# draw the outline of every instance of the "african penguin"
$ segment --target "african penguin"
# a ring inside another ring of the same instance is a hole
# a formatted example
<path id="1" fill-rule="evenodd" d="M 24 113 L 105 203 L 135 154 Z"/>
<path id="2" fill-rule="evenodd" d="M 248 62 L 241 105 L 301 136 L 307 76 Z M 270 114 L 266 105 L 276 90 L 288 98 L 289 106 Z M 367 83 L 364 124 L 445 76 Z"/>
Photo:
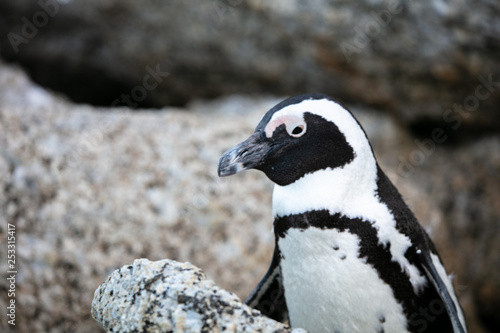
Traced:
<path id="1" fill-rule="evenodd" d="M 291 327 L 300 327 L 312 332 L 330 332 L 335 333 L 366 332 L 466 332 L 465 320 L 450 280 L 433 244 L 384 172 L 379 167 L 365 132 L 351 113 L 332 98 L 321 94 L 305 94 L 284 100 L 266 113 L 251 136 L 245 141 L 226 151 L 219 160 L 218 176 L 228 176 L 250 168 L 263 171 L 275 185 L 273 193 L 273 209 L 276 246 L 270 267 L 264 277 L 245 302 L 270 317 L 280 321 L 289 320 Z"/>

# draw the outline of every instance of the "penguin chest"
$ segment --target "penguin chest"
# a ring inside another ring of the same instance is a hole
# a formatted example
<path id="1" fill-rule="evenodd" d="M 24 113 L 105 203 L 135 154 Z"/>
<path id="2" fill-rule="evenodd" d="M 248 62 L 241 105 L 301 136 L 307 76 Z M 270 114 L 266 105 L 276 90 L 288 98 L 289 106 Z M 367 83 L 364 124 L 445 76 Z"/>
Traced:
<path id="1" fill-rule="evenodd" d="M 293 328 L 303 328 L 311 332 L 406 332 L 407 322 L 402 306 L 398 303 L 390 286 L 381 279 L 376 269 L 359 257 L 360 241 L 359 237 L 347 231 L 310 227 L 306 229 L 290 228 L 284 237 L 278 239 L 278 245 L 282 258 L 280 263 L 287 306 L 289 311 L 290 323 Z"/>

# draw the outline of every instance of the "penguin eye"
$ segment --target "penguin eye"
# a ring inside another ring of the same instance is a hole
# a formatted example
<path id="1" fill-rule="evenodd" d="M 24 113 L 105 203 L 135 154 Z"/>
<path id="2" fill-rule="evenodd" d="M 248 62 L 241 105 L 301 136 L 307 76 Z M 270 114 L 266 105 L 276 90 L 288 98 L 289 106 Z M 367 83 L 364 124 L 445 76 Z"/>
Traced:
<path id="1" fill-rule="evenodd" d="M 301 133 L 303 131 L 303 127 L 302 126 L 298 126 L 294 128 L 292 132 L 293 135 L 297 135 Z"/>
<path id="2" fill-rule="evenodd" d="M 305 134 L 306 130 L 306 125 L 303 121 L 299 123 L 289 124 L 292 126 L 287 126 L 287 131 L 289 135 L 295 138 L 301 137 L 301 136 Z"/>

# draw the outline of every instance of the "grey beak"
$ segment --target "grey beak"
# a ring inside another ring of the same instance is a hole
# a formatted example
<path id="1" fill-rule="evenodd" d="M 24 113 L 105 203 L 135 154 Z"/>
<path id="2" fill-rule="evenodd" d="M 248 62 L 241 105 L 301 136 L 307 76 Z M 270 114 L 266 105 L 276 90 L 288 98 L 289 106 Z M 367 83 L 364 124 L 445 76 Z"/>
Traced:
<path id="1" fill-rule="evenodd" d="M 262 164 L 270 149 L 270 144 L 262 138 L 261 132 L 257 131 L 246 140 L 234 147 L 227 150 L 221 157 L 219 161 L 218 174 L 221 177 L 229 176 L 241 172 L 241 171 L 257 167 Z"/>

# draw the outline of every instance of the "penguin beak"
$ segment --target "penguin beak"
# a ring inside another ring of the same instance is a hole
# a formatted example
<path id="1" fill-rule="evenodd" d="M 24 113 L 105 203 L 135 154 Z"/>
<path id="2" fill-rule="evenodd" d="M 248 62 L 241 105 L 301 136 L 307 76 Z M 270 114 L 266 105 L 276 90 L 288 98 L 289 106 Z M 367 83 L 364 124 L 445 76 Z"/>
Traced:
<path id="1" fill-rule="evenodd" d="M 261 131 L 257 131 L 246 140 L 243 142 L 227 150 L 221 157 L 219 161 L 218 174 L 221 177 L 229 176 L 251 168 L 255 168 L 261 165 L 271 149 L 270 143 L 264 139 Z"/>

